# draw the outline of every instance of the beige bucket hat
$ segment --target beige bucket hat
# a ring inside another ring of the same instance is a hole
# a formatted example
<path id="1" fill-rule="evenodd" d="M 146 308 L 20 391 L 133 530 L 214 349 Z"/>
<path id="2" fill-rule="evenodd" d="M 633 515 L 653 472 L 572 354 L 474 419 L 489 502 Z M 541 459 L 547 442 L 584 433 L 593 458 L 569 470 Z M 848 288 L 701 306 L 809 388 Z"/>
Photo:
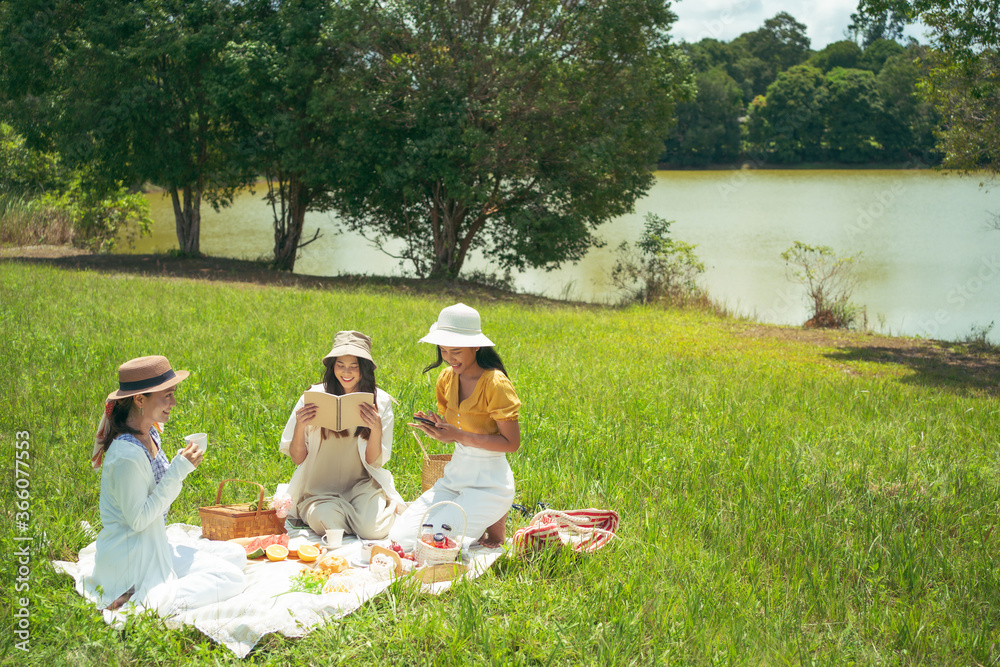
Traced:
<path id="1" fill-rule="evenodd" d="M 371 355 L 371 339 L 362 333 L 357 331 L 340 331 L 335 336 L 333 346 L 331 350 L 323 359 L 324 361 L 328 359 L 346 355 L 351 355 L 371 361 L 376 368 L 378 368 Z"/>

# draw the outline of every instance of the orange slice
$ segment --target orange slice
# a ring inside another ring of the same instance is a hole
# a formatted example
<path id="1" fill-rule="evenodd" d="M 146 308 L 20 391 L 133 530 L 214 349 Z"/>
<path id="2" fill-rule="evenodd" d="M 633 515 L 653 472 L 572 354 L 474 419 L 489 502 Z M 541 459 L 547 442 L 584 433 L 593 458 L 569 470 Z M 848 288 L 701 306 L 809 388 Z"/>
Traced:
<path id="1" fill-rule="evenodd" d="M 272 561 L 280 561 L 287 558 L 289 551 L 287 547 L 279 544 L 272 544 L 265 549 L 265 553 L 268 559 Z"/>
<path id="2" fill-rule="evenodd" d="M 319 549 L 317 546 L 310 544 L 303 544 L 297 550 L 299 559 L 309 562 L 311 561 L 315 561 L 319 555 Z"/>

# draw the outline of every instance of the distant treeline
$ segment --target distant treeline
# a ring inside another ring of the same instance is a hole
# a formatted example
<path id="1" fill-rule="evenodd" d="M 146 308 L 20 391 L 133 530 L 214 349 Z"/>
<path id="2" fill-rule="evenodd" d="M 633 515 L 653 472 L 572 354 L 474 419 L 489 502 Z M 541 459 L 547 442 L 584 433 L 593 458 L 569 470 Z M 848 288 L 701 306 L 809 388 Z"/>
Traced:
<path id="1" fill-rule="evenodd" d="M 695 73 L 697 92 L 692 100 L 678 104 L 677 121 L 659 161 L 663 167 L 701 167 L 746 161 L 786 165 L 806 162 L 938 164 L 941 156 L 935 152 L 935 130 L 939 124 L 938 112 L 919 95 L 918 84 L 926 66 L 921 64 L 928 48 L 912 40 L 906 47 L 891 39 L 875 39 L 863 48 L 851 40 L 839 41 L 813 52 L 803 24 L 782 12 L 754 31 L 745 33 L 728 43 L 709 38 L 681 45 Z"/>

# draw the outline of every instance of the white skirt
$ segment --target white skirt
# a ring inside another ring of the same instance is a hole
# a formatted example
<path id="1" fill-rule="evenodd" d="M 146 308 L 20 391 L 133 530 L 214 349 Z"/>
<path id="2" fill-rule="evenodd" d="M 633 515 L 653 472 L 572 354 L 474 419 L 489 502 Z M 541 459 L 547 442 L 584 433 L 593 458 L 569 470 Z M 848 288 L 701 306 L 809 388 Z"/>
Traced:
<path id="1" fill-rule="evenodd" d="M 245 578 L 242 570 L 246 563 L 246 554 L 244 549 L 238 545 L 227 542 L 201 542 L 195 543 L 171 543 L 172 566 L 176 576 L 174 604 L 170 614 L 221 602 L 241 593 L 245 587 Z"/>
<path id="2" fill-rule="evenodd" d="M 422 523 L 432 523 L 436 533 L 446 524 L 452 527 L 451 533 L 456 538 L 464 536 L 463 548 L 467 548 L 484 534 L 487 528 L 495 523 L 509 511 L 515 492 L 513 473 L 504 454 L 456 444 L 452 460 L 445 467 L 443 477 L 411 504 L 395 523 L 388 536 L 408 551 L 413 549 L 421 531 Z M 453 501 L 465 511 L 465 519 L 456 508 L 447 505 L 433 510 L 424 520 L 424 515 L 428 508 L 441 501 Z"/>

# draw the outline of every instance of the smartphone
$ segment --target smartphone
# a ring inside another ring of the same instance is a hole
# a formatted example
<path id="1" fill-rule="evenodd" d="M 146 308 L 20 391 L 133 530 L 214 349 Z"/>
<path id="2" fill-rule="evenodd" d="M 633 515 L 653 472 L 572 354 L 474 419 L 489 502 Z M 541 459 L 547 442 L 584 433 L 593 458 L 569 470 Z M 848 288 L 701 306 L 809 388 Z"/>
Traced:
<path id="1" fill-rule="evenodd" d="M 434 422 L 432 420 L 417 416 L 414 416 L 413 419 L 418 422 L 425 424 L 432 427 L 437 427 L 437 424 Z"/>

